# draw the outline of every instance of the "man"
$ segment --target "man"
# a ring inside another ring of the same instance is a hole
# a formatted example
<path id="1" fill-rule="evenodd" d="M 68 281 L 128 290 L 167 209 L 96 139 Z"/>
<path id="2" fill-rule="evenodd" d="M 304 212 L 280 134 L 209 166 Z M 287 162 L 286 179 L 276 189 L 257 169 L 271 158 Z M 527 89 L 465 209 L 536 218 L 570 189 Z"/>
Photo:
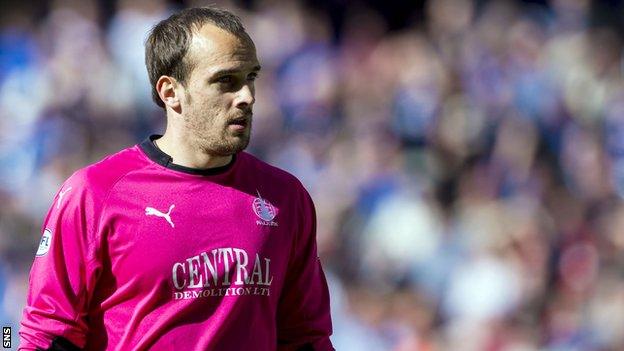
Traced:
<path id="1" fill-rule="evenodd" d="M 44 222 L 43 235 L 30 276 L 30 290 L 20 332 L 22 349 L 71 350 L 334 350 L 328 337 L 331 333 L 328 288 L 316 251 L 314 206 L 308 194 L 296 178 L 243 152 L 249 141 L 254 100 L 254 81 L 260 69 L 253 43 L 236 17 L 227 11 L 211 8 L 195 8 L 182 11 L 155 25 L 146 43 L 146 63 L 156 103 L 167 111 L 167 131 L 76 172 L 62 186 Z"/>

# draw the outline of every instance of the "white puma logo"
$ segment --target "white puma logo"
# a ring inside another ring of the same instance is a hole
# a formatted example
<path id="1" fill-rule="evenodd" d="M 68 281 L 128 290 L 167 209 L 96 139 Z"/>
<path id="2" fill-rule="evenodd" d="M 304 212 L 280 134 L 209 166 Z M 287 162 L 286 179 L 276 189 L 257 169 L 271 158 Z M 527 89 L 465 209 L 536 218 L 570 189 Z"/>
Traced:
<path id="1" fill-rule="evenodd" d="M 72 189 L 72 187 L 71 186 L 66 189 L 61 191 L 60 191 L 58 196 L 57 203 L 57 209 L 60 208 L 60 204 L 64 195 Z"/>
<path id="2" fill-rule="evenodd" d="M 173 228 L 175 227 L 174 224 L 171 219 L 170 215 L 172 210 L 175 206 L 176 205 L 172 204 L 169 209 L 168 213 L 163 213 L 160 211 L 154 208 L 150 207 L 146 207 L 145 210 L 145 215 L 153 215 L 155 216 L 164 218 L 171 226 Z"/>

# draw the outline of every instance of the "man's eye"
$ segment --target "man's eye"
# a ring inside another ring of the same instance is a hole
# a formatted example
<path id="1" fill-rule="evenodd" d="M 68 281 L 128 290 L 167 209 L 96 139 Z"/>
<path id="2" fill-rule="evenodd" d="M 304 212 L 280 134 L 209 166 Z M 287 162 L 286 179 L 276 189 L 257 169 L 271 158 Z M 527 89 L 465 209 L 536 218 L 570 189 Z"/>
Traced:
<path id="1" fill-rule="evenodd" d="M 233 82 L 233 77 L 231 76 L 223 76 L 219 78 L 216 80 L 220 83 L 228 84 Z"/>

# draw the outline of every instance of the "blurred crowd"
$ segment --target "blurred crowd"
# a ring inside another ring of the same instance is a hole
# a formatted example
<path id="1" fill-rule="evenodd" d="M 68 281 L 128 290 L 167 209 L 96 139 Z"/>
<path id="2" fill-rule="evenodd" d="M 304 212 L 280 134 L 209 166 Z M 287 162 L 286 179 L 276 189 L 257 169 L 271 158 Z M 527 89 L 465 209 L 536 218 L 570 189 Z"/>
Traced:
<path id="1" fill-rule="evenodd" d="M 383 16 L 360 2 L 344 7 L 343 19 L 337 28 L 329 12 L 299 2 L 264 0 L 244 3 L 215 2 L 239 14 L 256 44 L 263 69 L 258 80 L 251 153 L 298 176 L 310 191 L 318 209 L 318 247 L 330 284 L 334 330 L 333 341 L 337 350 L 435 351 L 624 350 L 624 94 L 622 34 L 617 27 L 591 19 L 589 0 L 554 0 L 546 4 L 512 1 L 425 0 L 421 15 L 401 30 L 390 30 Z M 27 291 L 28 273 L 41 233 L 41 223 L 59 185 L 75 170 L 164 129 L 165 114 L 151 101 L 142 45 L 151 26 L 175 10 L 175 5 L 196 6 L 204 2 L 116 1 L 114 11 L 103 15 L 100 1 L 52 0 L 43 14 L 25 5 L 3 7 L 0 16 L 0 324 L 18 326 Z"/>

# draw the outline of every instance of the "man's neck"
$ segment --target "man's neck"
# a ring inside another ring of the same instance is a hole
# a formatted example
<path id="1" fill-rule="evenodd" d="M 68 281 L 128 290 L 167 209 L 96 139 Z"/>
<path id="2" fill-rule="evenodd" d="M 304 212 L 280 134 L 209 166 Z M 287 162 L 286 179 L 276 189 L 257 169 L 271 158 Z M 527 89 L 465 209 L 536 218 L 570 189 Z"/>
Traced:
<path id="1" fill-rule="evenodd" d="M 232 156 L 218 156 L 209 154 L 202 150 L 191 145 L 186 138 L 181 137 L 177 137 L 171 133 L 165 132 L 165 134 L 154 142 L 159 149 L 171 157 L 173 163 L 182 166 L 197 169 L 206 169 L 224 166 L 231 162 Z"/>

